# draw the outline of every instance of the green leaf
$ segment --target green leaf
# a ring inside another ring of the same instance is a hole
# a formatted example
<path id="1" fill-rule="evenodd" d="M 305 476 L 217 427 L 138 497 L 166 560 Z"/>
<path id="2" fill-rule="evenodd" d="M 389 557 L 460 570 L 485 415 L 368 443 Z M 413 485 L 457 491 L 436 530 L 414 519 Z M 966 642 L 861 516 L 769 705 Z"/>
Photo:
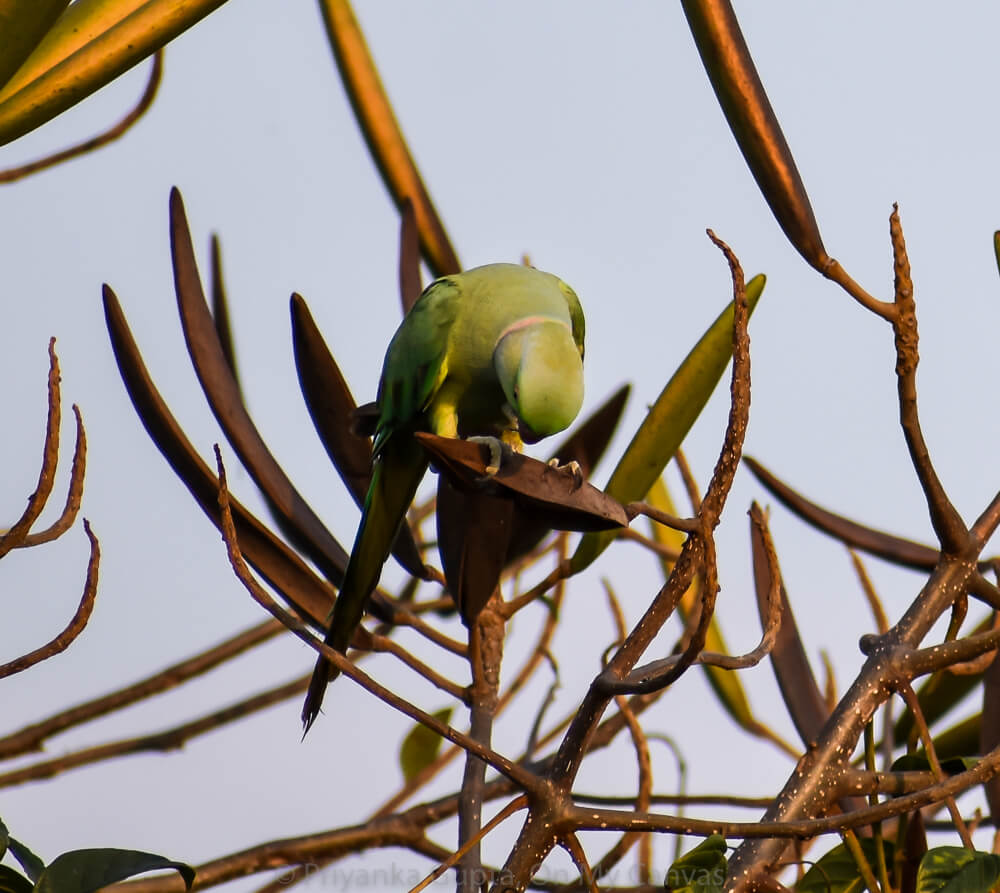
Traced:
<path id="1" fill-rule="evenodd" d="M 731 302 L 712 324 L 675 372 L 647 414 L 612 474 L 605 491 L 623 504 L 644 498 L 669 462 L 706 404 L 730 361 L 732 352 L 733 306 Z M 571 569 L 574 574 L 590 565 L 617 535 L 613 531 L 587 534 L 581 540 L 571 560 Z M 764 275 L 757 275 L 746 284 L 748 307 L 752 314 L 766 282 Z"/>
<path id="2" fill-rule="evenodd" d="M 966 849 L 961 847 L 945 846 L 929 850 L 922 859 L 917 874 L 916 893 L 987 893 L 997 888 L 1000 883 L 1000 856 Z"/>
<path id="3" fill-rule="evenodd" d="M 865 884 L 859 873 L 855 860 L 845 845 L 841 844 L 828 852 L 809 868 L 795 888 L 798 893 L 861 893 L 865 888 Z M 873 873 L 877 871 L 875 841 L 870 838 L 861 838 L 859 842 Z M 885 859 L 889 865 L 892 861 L 892 844 L 884 842 Z"/>
<path id="4" fill-rule="evenodd" d="M 443 739 L 435 732 L 418 722 L 405 737 L 400 747 L 399 760 L 404 779 L 408 782 L 436 759 Z M 432 715 L 442 723 L 449 724 L 454 709 L 449 707 L 437 711 Z"/>
<path id="5" fill-rule="evenodd" d="M 901 756 L 891 765 L 891 771 L 931 771 L 930 762 L 924 752 L 918 752 Z M 979 758 L 962 756 L 957 756 L 939 760 L 942 770 L 949 775 L 956 775 L 973 768 L 979 763 Z"/>
<path id="6" fill-rule="evenodd" d="M 713 834 L 673 863 L 667 872 L 664 884 L 667 893 L 720 893 L 725 883 L 728 865 L 726 857 L 727 843 L 721 835 Z"/>
<path id="7" fill-rule="evenodd" d="M 145 872 L 163 869 L 174 869 L 180 873 L 188 890 L 192 887 L 196 871 L 187 864 L 170 860 L 158 855 L 137 851 L 109 848 L 94 848 L 70 851 L 57 856 L 43 871 L 34 888 L 35 893 L 91 893 L 105 886 Z"/>
<path id="8" fill-rule="evenodd" d="M 29 879 L 8 866 L 0 865 L 0 893 L 32 893 L 33 889 L 33 884 Z"/>
<path id="9" fill-rule="evenodd" d="M 10 79 L 39 43 L 68 4 L 70 0 L 0 0 L 0 33 L 4 37 L 0 61 L 0 88 Z"/>
<path id="10" fill-rule="evenodd" d="M 8 846 L 11 853 L 21 866 L 24 868 L 25 872 L 31 880 L 36 881 L 41 874 L 45 867 L 45 863 L 27 847 L 14 838 L 8 835 Z"/>
<path id="11" fill-rule="evenodd" d="M 160 48 L 222 4 L 226 0 L 194 0 L 181 4 L 174 0 L 78 0 L 66 9 L 0 92 L 0 145 L 6 144 L 43 124 L 99 89 Z"/>

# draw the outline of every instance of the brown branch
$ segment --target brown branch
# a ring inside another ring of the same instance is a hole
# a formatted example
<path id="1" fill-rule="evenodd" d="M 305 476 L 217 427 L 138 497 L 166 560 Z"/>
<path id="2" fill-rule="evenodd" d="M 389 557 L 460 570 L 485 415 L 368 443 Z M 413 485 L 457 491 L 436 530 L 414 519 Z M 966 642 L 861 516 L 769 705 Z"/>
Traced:
<path id="1" fill-rule="evenodd" d="M 65 505 L 59 518 L 46 530 L 27 534 L 21 544 L 21 548 L 29 548 L 55 540 L 68 530 L 74 523 L 81 507 L 86 465 L 87 445 L 85 432 L 79 408 L 75 403 L 72 407 L 76 421 L 76 438 L 69 485 Z"/>
<path id="2" fill-rule="evenodd" d="M 892 303 L 879 300 L 874 297 L 858 284 L 836 260 L 830 259 L 826 266 L 820 271 L 825 277 L 838 284 L 853 298 L 861 305 L 879 317 L 890 322 L 895 322 L 895 309 Z"/>
<path id="3" fill-rule="evenodd" d="M 692 512 L 697 513 L 701 504 L 701 496 L 692 470 L 682 449 L 678 448 L 675 454 L 674 459 L 682 479 L 683 484 L 688 497 Z"/>
<path id="4" fill-rule="evenodd" d="M 499 699 L 499 683 L 505 632 L 505 620 L 500 608 L 502 600 L 498 585 L 489 600 L 469 626 L 469 656 L 471 683 L 468 696 L 470 718 L 469 735 L 485 748 L 491 747 L 493 727 Z M 458 818 L 460 847 L 465 850 L 458 864 L 459 875 L 457 886 L 458 893 L 479 893 L 485 881 L 479 842 L 483 832 L 481 822 L 486 764 L 470 752 L 466 757 Z"/>
<path id="5" fill-rule="evenodd" d="M 36 489 L 29 498 L 27 507 L 21 517 L 4 535 L 0 536 L 0 558 L 23 544 L 33 524 L 41 513 L 52 490 L 58 458 L 59 446 L 59 431 L 61 415 L 60 396 L 60 373 L 58 360 L 55 350 L 55 338 L 50 338 L 49 345 L 48 406 L 42 464 Z"/>
<path id="6" fill-rule="evenodd" d="M 916 372 L 919 360 L 917 325 L 910 268 L 898 212 L 898 205 L 894 205 L 890 220 L 890 231 L 894 262 L 895 315 L 892 321 L 895 339 L 897 384 L 900 420 L 913 465 L 925 495 L 933 527 L 944 551 L 956 555 L 966 552 L 971 546 L 969 532 L 957 511 L 950 501 L 933 467 L 919 422 L 916 391 Z"/>
<path id="7" fill-rule="evenodd" d="M 841 794 L 845 796 L 856 796 L 878 794 L 896 796 L 921 790 L 934 783 L 938 780 L 931 771 L 893 771 L 885 772 L 849 769 L 843 775 L 839 782 Z"/>
<path id="8" fill-rule="evenodd" d="M 394 640 L 386 636 L 371 633 L 367 633 L 370 647 L 366 649 L 372 653 L 387 653 L 391 654 L 431 684 L 463 703 L 467 703 L 468 697 L 467 688 L 452 681 L 416 657 Z"/>
<path id="9" fill-rule="evenodd" d="M 306 879 L 314 874 L 319 860 L 326 862 L 374 849 L 401 847 L 439 861 L 449 856 L 449 851 L 426 839 L 426 827 L 439 819 L 436 808 L 418 807 L 405 813 L 393 815 L 359 825 L 304 836 L 271 841 L 196 866 L 195 890 L 201 890 L 249 875 L 287 866 L 303 867 Z M 183 893 L 184 887 L 182 879 L 174 875 L 127 882 L 108 888 L 123 893 Z M 295 877 L 286 873 L 278 882 L 276 889 L 287 889 Z"/>
<path id="10" fill-rule="evenodd" d="M 85 628 L 92 612 L 97 590 L 100 550 L 97 538 L 93 533 L 88 521 L 84 520 L 84 529 L 90 541 L 90 554 L 84 591 L 77 609 L 73 617 L 61 633 L 45 645 L 10 662 L 0 665 L 0 679 L 19 673 L 66 650 Z"/>
<path id="11" fill-rule="evenodd" d="M 971 635 L 959 640 L 944 643 L 927 648 L 912 650 L 901 655 L 903 662 L 901 666 L 910 679 L 942 669 L 950 669 L 953 665 L 966 663 L 982 655 L 995 651 L 1000 644 L 1000 630 L 995 629 L 990 631 Z"/>
<path id="12" fill-rule="evenodd" d="M 561 835 L 559 842 L 562 847 L 570 856 L 580 875 L 580 885 L 585 886 L 589 893 L 600 893 L 595 874 L 588 862 L 585 852 L 576 835 L 572 833 Z M 578 885 L 569 885 L 572 889 Z"/>
<path id="13" fill-rule="evenodd" d="M 1000 770 L 1000 747 L 986 755 L 975 767 L 916 792 L 889 800 L 876 806 L 816 819 L 749 822 L 729 822 L 684 818 L 648 813 L 628 812 L 573 806 L 563 819 L 577 830 L 595 830 L 648 831 L 705 836 L 716 833 L 735 838 L 809 838 L 825 834 L 840 833 L 849 828 L 858 828 L 901 815 L 961 793 L 995 776 Z"/>
<path id="14" fill-rule="evenodd" d="M 408 893 L 418 893 L 442 876 L 447 870 L 457 864 L 470 849 L 478 844 L 489 832 L 518 811 L 527 807 L 528 801 L 526 796 L 521 795 L 510 803 L 480 829 L 474 839 L 467 842 L 439 865 L 436 869 L 424 878 L 421 882 L 411 889 Z M 483 878 L 478 881 L 480 887 L 485 879 L 485 873 Z"/>
<path id="15" fill-rule="evenodd" d="M 654 540 L 631 528 L 625 528 L 619 533 L 621 540 L 630 540 L 644 547 L 655 554 L 660 558 L 670 562 L 675 562 L 679 556 L 680 553 L 678 549 L 659 543 Z"/>
<path id="16" fill-rule="evenodd" d="M 638 789 L 635 801 L 635 808 L 640 811 L 648 811 L 652 792 L 653 776 L 648 740 L 635 714 L 630 708 L 625 697 L 617 697 L 615 701 L 628 727 L 635 751 L 638 774 Z M 614 868 L 638 840 L 640 836 L 625 832 L 598 861 L 593 867 L 594 877 L 601 878 Z"/>
<path id="17" fill-rule="evenodd" d="M 642 501 L 634 501 L 625 506 L 626 514 L 631 522 L 638 515 L 645 516 L 667 527 L 678 531 L 690 533 L 697 533 L 699 529 L 699 523 L 697 518 L 682 518 L 672 515 Z"/>
<path id="18" fill-rule="evenodd" d="M 773 797 L 746 797 L 731 795 L 698 794 L 694 795 L 670 794 L 651 794 L 649 798 L 650 805 L 705 806 L 732 806 L 751 809 L 765 808 L 773 802 Z M 573 791 L 573 801 L 581 804 L 635 806 L 637 795 L 613 796 L 590 794 Z"/>
<path id="19" fill-rule="evenodd" d="M 536 600 L 559 582 L 569 577 L 571 573 L 570 561 L 564 558 L 543 580 L 519 596 L 498 606 L 504 618 L 508 619 L 520 610 Z"/>
<path id="20" fill-rule="evenodd" d="M 552 822 L 558 821 L 560 809 L 570 808 L 568 795 L 579 767 L 611 698 L 601 687 L 601 678 L 609 672 L 622 679 L 630 672 L 676 607 L 703 562 L 706 547 L 704 534 L 689 536 L 667 581 L 602 674 L 595 679 L 565 734 L 550 770 L 544 806 L 532 809 L 504 866 L 505 884 L 515 891 L 524 889 L 531 875 L 557 841 Z M 725 254 L 732 275 L 734 296 L 733 351 L 730 412 L 721 452 L 699 512 L 703 532 L 708 533 L 717 525 L 737 468 L 749 414 L 749 338 L 747 332 L 748 309 L 742 271 L 735 255 L 709 231 L 709 236 Z M 710 583 L 706 576 L 706 593 Z"/>
<path id="21" fill-rule="evenodd" d="M 726 670 L 746 669 L 757 665 L 774 647 L 781 624 L 780 574 L 774 549 L 763 513 L 755 503 L 750 514 L 762 537 L 770 569 L 771 586 L 768 595 L 768 611 L 760 643 L 751 651 L 739 656 L 734 656 L 701 650 L 695 656 L 694 663 L 719 667 Z M 671 683 L 671 675 L 685 655 L 677 654 L 664 659 L 651 662 L 635 670 L 624 681 L 606 677 L 602 684 L 609 690 L 619 694 L 632 694 L 654 691 Z M 704 625 L 704 614 L 699 629 Z"/>
<path id="22" fill-rule="evenodd" d="M 233 570 L 255 601 L 283 623 L 291 632 L 325 658 L 340 671 L 388 706 L 398 711 L 480 758 L 528 792 L 539 792 L 542 782 L 532 773 L 455 729 L 397 695 L 377 682 L 357 667 L 339 652 L 324 644 L 304 623 L 284 609 L 268 594 L 252 575 L 241 554 L 229 504 L 228 488 L 220 449 L 215 445 L 219 480 L 219 504 L 223 537 Z"/>
<path id="23" fill-rule="evenodd" d="M 22 768 L 0 774 L 0 788 L 53 777 L 66 771 L 131 754 L 150 752 L 165 752 L 181 748 L 187 741 L 302 693 L 307 686 L 310 676 L 306 675 L 193 720 L 162 731 L 106 743 L 66 754 L 60 757 L 36 762 Z"/>
<path id="24" fill-rule="evenodd" d="M 41 749 L 46 739 L 68 729 L 85 723 L 175 687 L 209 670 L 284 631 L 285 627 L 277 620 L 269 619 L 204 652 L 124 688 L 60 712 L 0 738 L 0 760 Z"/>
<path id="25" fill-rule="evenodd" d="M 499 716 L 512 702 L 514 698 L 525 686 L 543 659 L 547 652 L 558 623 L 559 610 L 565 590 L 564 582 L 560 582 L 557 586 L 553 599 L 553 609 L 546 613 L 546 618 L 533 651 L 510 684 L 500 695 L 497 710 Z M 459 746 L 446 749 L 430 764 L 395 794 L 374 813 L 375 817 L 388 814 L 394 811 L 463 751 Z"/>
<path id="26" fill-rule="evenodd" d="M 115 125 L 98 135 L 81 143 L 40 159 L 15 167 L 0 171 L 0 183 L 10 183 L 107 145 L 124 135 L 143 115 L 153 103 L 162 78 L 164 52 L 162 48 L 154 53 L 149 76 L 146 86 L 137 104 Z"/>

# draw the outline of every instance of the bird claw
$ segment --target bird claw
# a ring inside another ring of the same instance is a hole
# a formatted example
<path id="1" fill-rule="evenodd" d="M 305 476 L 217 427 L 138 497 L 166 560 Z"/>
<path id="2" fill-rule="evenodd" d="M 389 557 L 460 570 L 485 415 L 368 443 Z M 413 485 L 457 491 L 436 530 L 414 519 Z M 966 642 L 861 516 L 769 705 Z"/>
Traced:
<path id="1" fill-rule="evenodd" d="M 472 436 L 467 438 L 469 442 L 486 445 L 490 452 L 490 459 L 489 463 L 486 467 L 484 476 L 480 480 L 481 483 L 488 482 L 497 475 L 500 469 L 503 454 L 504 446 L 503 442 L 495 436 Z"/>
<path id="2" fill-rule="evenodd" d="M 564 465 L 560 463 L 558 458 L 553 458 L 546 464 L 558 472 L 572 474 L 574 481 L 573 491 L 578 489 L 584 484 L 584 476 L 580 465 L 576 460 L 572 460 Z"/>

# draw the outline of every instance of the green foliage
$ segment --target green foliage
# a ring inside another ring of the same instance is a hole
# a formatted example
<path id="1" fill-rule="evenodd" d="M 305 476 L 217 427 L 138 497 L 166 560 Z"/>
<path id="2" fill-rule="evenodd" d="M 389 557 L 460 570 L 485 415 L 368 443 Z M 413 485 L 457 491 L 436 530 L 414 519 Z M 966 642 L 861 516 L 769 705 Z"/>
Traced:
<path id="1" fill-rule="evenodd" d="M 17 21 L 23 24 L 23 44 L 15 47 L 5 46 L 0 54 L 0 75 L 11 52 L 8 68 L 17 62 L 19 66 L 0 91 L 0 146 L 33 130 L 98 90 L 161 47 L 222 4 L 226 0 L 198 0 L 178 6 L 174 0 L 76 0 L 52 23 L 51 3 L 37 4 L 39 9 L 18 11 Z"/>
<path id="2" fill-rule="evenodd" d="M 399 762 L 405 779 L 408 783 L 437 758 L 442 741 L 440 735 L 418 722 L 405 737 L 400 747 Z M 450 707 L 436 711 L 433 716 L 443 723 L 449 724 L 454 709 Z"/>
<path id="3" fill-rule="evenodd" d="M 12 868 L 4 865 L 0 865 L 0 893 L 31 893 L 33 886 L 30 880 L 25 877 Z"/>
<path id="4" fill-rule="evenodd" d="M 931 765 L 927 757 L 923 752 L 903 755 L 893 762 L 891 771 L 931 771 Z M 976 757 L 953 757 L 940 760 L 941 769 L 947 774 L 954 775 L 969 770 L 975 767 L 979 761 Z"/>
<path id="5" fill-rule="evenodd" d="M 110 884 L 150 871 L 170 868 L 178 871 L 184 880 L 186 890 L 190 889 L 194 881 L 195 871 L 191 866 L 170 860 L 158 855 L 137 851 L 108 848 L 95 848 L 71 851 L 61 854 L 47 866 L 37 881 L 34 889 L 35 893 L 90 893 Z"/>
<path id="6" fill-rule="evenodd" d="M 7 837 L 8 847 L 10 852 L 22 867 L 29 878 L 33 881 L 37 881 L 45 867 L 44 862 L 27 847 L 12 837 Z"/>
<path id="7" fill-rule="evenodd" d="M 196 871 L 187 864 L 170 860 L 162 856 L 138 851 L 113 848 L 94 848 L 69 851 L 58 856 L 48 865 L 26 846 L 10 836 L 5 825 L 0 820 L 0 859 L 8 850 L 24 869 L 25 876 L 8 866 L 0 865 L 0 893 L 91 893 L 109 885 L 146 872 L 165 869 L 174 869 L 182 876 L 186 889 L 192 889 Z"/>
<path id="8" fill-rule="evenodd" d="M 865 888 L 865 883 L 861 876 L 856 862 L 846 845 L 841 844 L 830 851 L 810 867 L 795 888 L 798 893 L 861 893 Z M 859 842 L 873 874 L 877 869 L 876 842 L 871 838 L 861 838 Z M 891 864 L 893 850 L 890 843 L 884 841 L 884 850 L 886 861 Z"/>
<path id="9" fill-rule="evenodd" d="M 921 860 L 917 876 L 916 893 L 987 893 L 1000 886 L 1000 856 L 966 849 L 961 847 L 945 846 L 929 850 Z"/>
<path id="10" fill-rule="evenodd" d="M 720 893 L 725 883 L 728 863 L 726 857 L 727 845 L 725 840 L 721 835 L 713 834 L 674 862 L 668 870 L 664 883 L 667 893 Z"/>

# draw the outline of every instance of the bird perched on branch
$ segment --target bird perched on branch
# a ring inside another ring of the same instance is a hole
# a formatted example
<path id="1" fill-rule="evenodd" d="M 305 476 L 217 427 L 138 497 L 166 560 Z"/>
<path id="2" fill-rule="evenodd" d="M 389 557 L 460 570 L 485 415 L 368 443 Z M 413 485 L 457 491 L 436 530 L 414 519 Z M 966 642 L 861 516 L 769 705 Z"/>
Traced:
<path id="1" fill-rule="evenodd" d="M 515 449 L 567 428 L 578 414 L 583 398 L 584 316 L 576 293 L 556 276 L 516 264 L 492 264 L 435 280 L 420 296 L 392 338 L 385 357 L 374 413 L 373 471 L 357 534 L 324 642 L 344 654 L 362 618 L 368 597 L 378 584 L 382 568 L 429 461 L 412 434 L 417 431 L 484 441 L 491 447 L 490 473 L 499 471 L 502 444 Z M 318 659 L 301 714 L 307 732 L 320 710 L 326 686 L 338 673 L 323 657 Z"/>

